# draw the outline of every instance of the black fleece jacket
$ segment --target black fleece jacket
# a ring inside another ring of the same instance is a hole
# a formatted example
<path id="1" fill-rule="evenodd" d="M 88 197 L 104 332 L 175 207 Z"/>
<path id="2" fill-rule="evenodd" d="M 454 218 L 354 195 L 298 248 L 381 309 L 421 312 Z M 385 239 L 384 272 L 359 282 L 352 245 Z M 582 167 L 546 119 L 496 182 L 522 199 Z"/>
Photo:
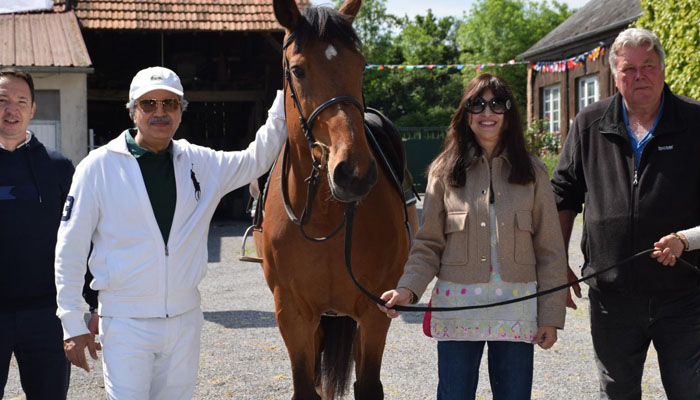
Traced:
<path id="1" fill-rule="evenodd" d="M 0 310 L 7 311 L 56 305 L 56 291 L 54 279 L 54 258 L 57 232 L 64 204 L 71 182 L 74 169 L 71 161 L 59 153 L 45 148 L 33 135 L 31 141 L 11 152 L 0 148 Z"/>
<path id="2" fill-rule="evenodd" d="M 583 274 L 600 270 L 640 251 L 651 248 L 656 240 L 672 232 L 700 225 L 700 102 L 674 94 L 665 86 L 663 114 L 652 137 L 643 150 L 639 167 L 635 171 L 634 156 L 622 115 L 622 96 L 618 94 L 593 104 L 578 114 L 566 139 L 552 182 L 558 209 L 580 211 L 585 202 L 584 226 L 581 246 L 585 260 Z M 700 285 L 700 276 L 683 267 L 664 267 L 647 255 L 629 265 L 611 271 L 596 279 L 592 286 L 602 290 L 640 296 L 667 295 L 694 290 Z M 700 250 L 682 255 L 697 266 Z"/>

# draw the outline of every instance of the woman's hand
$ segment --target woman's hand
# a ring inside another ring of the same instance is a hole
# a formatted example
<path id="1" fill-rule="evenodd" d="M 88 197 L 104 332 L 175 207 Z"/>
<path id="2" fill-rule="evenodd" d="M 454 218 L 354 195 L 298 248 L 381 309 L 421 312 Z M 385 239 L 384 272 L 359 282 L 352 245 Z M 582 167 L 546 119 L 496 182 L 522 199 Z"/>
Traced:
<path id="1" fill-rule="evenodd" d="M 552 347 L 556 343 L 557 339 L 557 328 L 553 326 L 545 326 L 543 327 L 539 327 L 536 335 L 532 342 L 533 344 L 537 344 L 543 349 L 548 349 Z"/>
<path id="2" fill-rule="evenodd" d="M 678 257 L 680 257 L 685 248 L 685 244 L 679 235 L 675 234 L 670 234 L 663 237 L 653 244 L 655 249 L 651 254 L 651 257 L 656 259 L 657 261 L 665 266 L 675 266 Z"/>
<path id="3" fill-rule="evenodd" d="M 382 300 L 386 301 L 386 306 L 378 305 L 379 309 L 383 312 L 387 314 L 387 316 L 391 318 L 395 318 L 399 316 L 401 312 L 391 309 L 394 305 L 409 305 L 413 297 L 413 293 L 407 288 L 402 287 L 394 290 L 390 290 L 383 293 L 380 297 Z"/>

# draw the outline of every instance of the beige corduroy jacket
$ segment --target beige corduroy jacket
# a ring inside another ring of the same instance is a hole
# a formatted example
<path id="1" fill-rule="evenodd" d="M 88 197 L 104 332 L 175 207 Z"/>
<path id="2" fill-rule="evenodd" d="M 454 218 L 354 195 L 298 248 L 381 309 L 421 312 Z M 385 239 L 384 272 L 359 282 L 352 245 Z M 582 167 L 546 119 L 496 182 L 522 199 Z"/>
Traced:
<path id="1" fill-rule="evenodd" d="M 498 252 L 502 280 L 509 282 L 537 282 L 539 291 L 567 283 L 567 259 L 556 207 L 546 168 L 538 158 L 531 157 L 537 182 L 524 185 L 507 183 L 511 166 L 504 154 L 493 158 L 491 168 L 485 156 L 475 159 L 467 169 L 466 185 L 458 189 L 432 176 L 429 177 L 423 205 L 422 226 L 418 231 L 403 274 L 397 286 L 411 289 L 419 298 L 434 277 L 451 282 L 468 284 L 489 282 L 490 276 L 490 248 L 489 215 L 490 173 L 493 177 L 494 203 L 498 227 Z M 538 326 L 553 326 L 563 328 L 565 320 L 566 291 L 563 290 L 538 298 Z"/>

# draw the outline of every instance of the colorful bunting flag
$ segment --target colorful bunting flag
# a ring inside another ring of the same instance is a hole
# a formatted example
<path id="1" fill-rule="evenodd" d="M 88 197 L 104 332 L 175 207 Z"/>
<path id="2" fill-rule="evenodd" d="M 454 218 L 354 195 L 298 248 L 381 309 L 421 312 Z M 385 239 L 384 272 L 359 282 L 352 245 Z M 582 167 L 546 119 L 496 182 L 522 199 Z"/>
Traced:
<path id="1" fill-rule="evenodd" d="M 423 65 L 408 65 L 386 64 L 370 64 L 365 66 L 366 69 L 385 70 L 383 69 L 396 70 L 405 70 L 410 71 L 416 69 L 426 69 L 430 70 L 441 69 L 455 69 L 460 71 L 466 67 L 470 67 L 474 68 L 478 71 L 485 67 L 501 67 L 515 65 L 529 64 L 532 69 L 541 72 L 564 72 L 564 71 L 582 67 L 586 61 L 595 61 L 605 55 L 605 47 L 598 46 L 594 49 L 565 60 L 540 62 L 520 61 L 512 59 L 504 63 L 499 63 L 491 62 L 476 64 L 455 64 L 441 65 L 437 64 Z"/>
<path id="2" fill-rule="evenodd" d="M 531 63 L 531 68 L 539 72 L 564 72 L 564 71 L 582 67 L 586 61 L 595 61 L 601 57 L 603 57 L 605 53 L 605 47 L 599 46 L 594 49 L 568 59 L 559 61 L 552 61 Z"/>

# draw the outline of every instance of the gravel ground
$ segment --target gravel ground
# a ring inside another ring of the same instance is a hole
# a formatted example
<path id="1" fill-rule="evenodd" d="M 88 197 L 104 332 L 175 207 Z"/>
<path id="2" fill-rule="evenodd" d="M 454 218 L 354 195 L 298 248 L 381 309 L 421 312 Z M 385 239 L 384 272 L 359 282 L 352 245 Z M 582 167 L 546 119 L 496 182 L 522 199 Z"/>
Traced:
<path id="1" fill-rule="evenodd" d="M 203 329 L 199 376 L 193 399 L 212 399 L 289 400 L 292 393 L 291 373 L 286 349 L 276 326 L 272 296 L 267 287 L 260 265 L 238 261 L 241 239 L 247 224 L 242 222 L 212 223 L 209 241 L 209 271 L 201 286 L 205 321 Z M 532 399 L 596 399 L 598 386 L 589 332 L 588 305 L 584 289 L 584 299 L 578 301 L 579 310 L 569 310 L 565 329 L 559 332 L 559 342 L 546 352 L 536 347 Z M 418 400 L 435 398 L 437 379 L 435 341 L 423 335 L 421 326 L 422 314 L 406 313 L 392 323 L 387 340 L 382 371 L 385 399 Z M 101 362 L 91 360 L 92 373 L 73 368 L 68 399 L 91 400 L 104 398 Z M 643 399 L 664 399 L 655 352 L 651 347 L 645 368 L 643 386 Z M 24 400 L 14 359 L 13 359 L 4 399 Z M 573 266 L 581 263 L 581 256 L 578 250 L 581 228 L 579 219 L 575 227 L 570 254 Z M 491 399 L 484 355 L 477 399 Z M 424 305 L 430 299 L 426 293 L 421 300 Z"/>

